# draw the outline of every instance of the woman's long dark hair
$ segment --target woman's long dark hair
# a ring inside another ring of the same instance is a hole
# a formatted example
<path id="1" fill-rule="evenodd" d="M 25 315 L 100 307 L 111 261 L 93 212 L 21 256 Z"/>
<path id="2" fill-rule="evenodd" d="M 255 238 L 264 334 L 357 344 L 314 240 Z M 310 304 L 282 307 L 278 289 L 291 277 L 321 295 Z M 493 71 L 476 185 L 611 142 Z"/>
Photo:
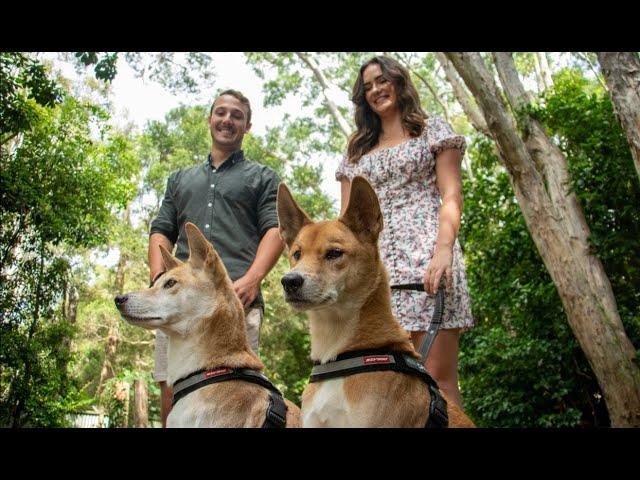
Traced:
<path id="1" fill-rule="evenodd" d="M 405 130 L 409 132 L 412 137 L 417 137 L 422 133 L 427 115 L 422 109 L 418 93 L 406 68 L 392 58 L 384 56 L 375 56 L 361 66 L 359 73 L 353 88 L 351 99 L 355 106 L 355 116 L 356 131 L 350 138 L 347 150 L 347 155 L 350 162 L 357 163 L 362 156 L 374 148 L 381 132 L 381 121 L 378 115 L 371 109 L 366 100 L 365 95 L 363 72 L 370 65 L 375 63 L 380 66 L 383 77 L 394 85 L 403 126 Z"/>

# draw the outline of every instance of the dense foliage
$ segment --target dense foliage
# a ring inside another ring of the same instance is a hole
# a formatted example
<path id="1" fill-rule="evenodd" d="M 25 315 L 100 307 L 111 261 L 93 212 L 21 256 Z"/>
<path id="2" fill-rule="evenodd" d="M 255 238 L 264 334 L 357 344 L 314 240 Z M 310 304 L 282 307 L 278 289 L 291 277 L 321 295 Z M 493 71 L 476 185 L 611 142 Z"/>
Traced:
<path id="1" fill-rule="evenodd" d="M 466 181 L 464 219 L 461 237 L 465 252 L 476 327 L 463 336 L 460 359 L 463 394 L 467 409 L 480 425 L 520 427 L 539 426 L 604 426 L 609 422 L 596 379 L 567 323 L 559 296 L 529 235 L 506 173 L 501 166 L 489 140 L 477 138 L 470 151 L 476 183 Z M 640 188 L 626 140 L 615 117 L 606 91 L 573 69 L 556 74 L 554 88 L 546 92 L 535 112 L 568 158 L 573 188 L 581 202 L 592 233 L 590 240 L 595 252 L 603 262 L 613 288 L 627 333 L 636 348 L 640 345 L 639 261 L 640 257 L 639 227 Z"/>
<path id="2" fill-rule="evenodd" d="M 2 73 L 15 87 L 11 95 L 2 98 L 3 127 L 14 128 L 11 137 L 4 139 L 0 161 L 0 325 L 2 337 L 0 344 L 0 426 L 52 426 L 65 424 L 65 414 L 76 409 L 83 403 L 74 378 L 67 371 L 72 358 L 71 343 L 76 329 L 69 321 L 67 293 L 73 284 L 72 257 L 75 251 L 106 243 L 116 212 L 133 194 L 133 185 L 127 172 L 131 170 L 133 162 L 126 139 L 108 131 L 105 124 L 106 114 L 101 108 L 64 94 L 56 104 L 59 86 L 43 74 L 43 67 L 34 60 L 17 56 L 13 66 Z M 4 61 L 11 54 L 3 54 Z"/>

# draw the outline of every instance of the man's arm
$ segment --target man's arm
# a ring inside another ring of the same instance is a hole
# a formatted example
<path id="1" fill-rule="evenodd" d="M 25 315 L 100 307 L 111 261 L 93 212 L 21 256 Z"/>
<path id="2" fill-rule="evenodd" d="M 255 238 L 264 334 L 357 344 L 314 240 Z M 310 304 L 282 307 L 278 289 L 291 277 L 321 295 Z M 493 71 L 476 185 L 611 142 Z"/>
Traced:
<path id="1" fill-rule="evenodd" d="M 284 248 L 284 244 L 279 236 L 278 227 L 272 227 L 265 232 L 258 246 L 256 256 L 248 271 L 240 278 L 233 283 L 234 289 L 243 304 L 243 308 L 247 309 L 257 296 L 260 283 L 277 262 Z"/>
<path id="2" fill-rule="evenodd" d="M 168 178 L 164 197 L 159 211 L 157 216 L 151 223 L 148 253 L 148 258 L 150 270 L 150 280 L 152 283 L 160 272 L 164 271 L 164 265 L 159 245 L 164 246 L 167 250 L 171 252 L 179 234 L 177 209 L 174 200 L 174 191 L 176 187 L 176 175 L 180 172 L 176 172 Z"/>
<path id="3" fill-rule="evenodd" d="M 158 274 L 165 270 L 161 252 L 159 246 L 163 245 L 170 253 L 173 249 L 174 245 L 165 235 L 156 232 L 151 234 L 149 239 L 148 256 L 150 271 L 150 282 L 154 281 Z"/>

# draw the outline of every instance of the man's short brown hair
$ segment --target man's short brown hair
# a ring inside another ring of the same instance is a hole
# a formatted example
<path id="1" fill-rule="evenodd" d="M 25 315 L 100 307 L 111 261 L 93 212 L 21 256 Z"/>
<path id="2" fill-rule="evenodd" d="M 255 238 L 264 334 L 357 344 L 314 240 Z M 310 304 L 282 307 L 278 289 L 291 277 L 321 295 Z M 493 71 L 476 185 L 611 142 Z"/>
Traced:
<path id="1" fill-rule="evenodd" d="M 232 89 L 227 89 L 218 94 L 214 100 L 211 107 L 210 112 L 210 118 L 212 114 L 215 101 L 224 95 L 229 95 L 234 97 L 242 103 L 247 109 L 247 126 L 251 121 L 251 115 L 252 115 L 250 103 L 249 101 L 240 91 Z"/>

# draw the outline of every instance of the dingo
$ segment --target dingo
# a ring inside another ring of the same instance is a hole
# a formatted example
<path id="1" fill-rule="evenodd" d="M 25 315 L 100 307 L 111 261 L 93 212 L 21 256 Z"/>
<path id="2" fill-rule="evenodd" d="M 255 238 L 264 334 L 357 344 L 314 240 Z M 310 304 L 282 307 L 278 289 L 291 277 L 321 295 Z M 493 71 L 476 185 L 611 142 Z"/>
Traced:
<path id="1" fill-rule="evenodd" d="M 347 375 L 318 374 L 303 392 L 301 412 L 303 427 L 425 427 L 443 419 L 444 404 L 435 386 L 428 387 L 426 378 L 430 380 L 420 362 L 407 333 L 393 316 L 390 304 L 390 288 L 386 270 L 380 259 L 377 242 L 384 223 L 376 193 L 363 177 L 355 177 L 352 182 L 347 210 L 338 220 L 313 222 L 296 203 L 286 185 L 280 184 L 277 196 L 277 208 L 281 235 L 287 246 L 292 270 L 282 278 L 286 301 L 296 310 L 308 310 L 311 339 L 311 357 L 320 367 L 313 368 L 328 371 L 339 362 Z M 448 427 L 473 427 L 471 420 L 454 404 L 447 402 Z M 396 370 L 392 371 L 362 371 L 371 367 L 373 363 L 376 370 Z M 416 369 L 421 369 L 424 376 L 415 376 Z"/>
<path id="2" fill-rule="evenodd" d="M 149 329 L 160 329 L 169 336 L 168 365 L 168 384 L 174 388 L 174 405 L 167 419 L 167 427 L 243 427 L 282 426 L 286 417 L 286 427 L 300 427 L 300 409 L 287 400 L 283 403 L 260 372 L 264 367 L 247 342 L 244 312 L 241 304 L 234 291 L 225 267 L 212 246 L 194 224 L 188 222 L 185 226 L 190 252 L 189 260 L 183 263 L 161 246 L 166 273 L 158 278 L 152 288 L 116 297 L 115 302 L 123 318 L 132 324 Z M 266 422 L 267 416 L 272 422 Z"/>

